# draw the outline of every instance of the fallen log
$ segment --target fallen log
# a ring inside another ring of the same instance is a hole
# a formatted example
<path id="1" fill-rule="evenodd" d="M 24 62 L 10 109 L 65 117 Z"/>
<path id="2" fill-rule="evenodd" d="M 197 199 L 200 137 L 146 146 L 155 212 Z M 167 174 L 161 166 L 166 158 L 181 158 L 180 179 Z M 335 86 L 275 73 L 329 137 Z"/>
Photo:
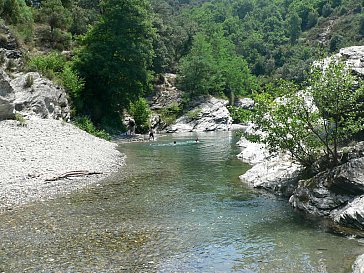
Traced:
<path id="1" fill-rule="evenodd" d="M 46 179 L 45 178 L 45 182 L 57 181 L 58 180 L 71 177 L 78 177 L 92 175 L 104 174 L 101 172 L 94 172 L 86 171 L 80 170 L 82 171 L 72 171 L 61 174 L 61 175 Z"/>

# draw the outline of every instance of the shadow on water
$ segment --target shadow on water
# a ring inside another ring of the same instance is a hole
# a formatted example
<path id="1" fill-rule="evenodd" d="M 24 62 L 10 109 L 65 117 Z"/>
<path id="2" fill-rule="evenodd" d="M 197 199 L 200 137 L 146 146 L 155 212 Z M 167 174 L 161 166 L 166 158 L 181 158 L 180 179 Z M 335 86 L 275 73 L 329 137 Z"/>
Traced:
<path id="1" fill-rule="evenodd" d="M 227 132 L 199 134 L 200 143 L 194 143 L 196 135 L 190 134 L 164 137 L 155 142 L 124 144 L 119 146 L 120 151 L 127 154 L 127 166 L 102 183 L 79 192 L 50 201 L 32 204 L 0 215 L 0 269 L 5 272 L 201 272 L 348 272 L 355 257 L 364 250 L 358 241 L 332 235 L 319 225 L 306 219 L 303 215 L 295 212 L 288 206 L 286 201 L 251 189 L 239 181 L 238 177 L 249 167 L 235 158 L 238 151 L 235 136 Z"/>

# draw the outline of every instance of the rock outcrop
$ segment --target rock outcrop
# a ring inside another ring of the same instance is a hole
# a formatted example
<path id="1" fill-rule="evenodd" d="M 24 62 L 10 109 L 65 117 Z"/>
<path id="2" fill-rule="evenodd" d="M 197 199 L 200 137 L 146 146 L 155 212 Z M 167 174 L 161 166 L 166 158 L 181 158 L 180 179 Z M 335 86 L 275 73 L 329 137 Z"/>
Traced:
<path id="1" fill-rule="evenodd" d="M 15 108 L 14 102 L 15 98 L 15 93 L 13 92 L 13 88 L 11 87 L 10 82 L 11 81 L 9 77 L 4 71 L 0 71 L 0 120 L 14 118 Z"/>
<path id="2" fill-rule="evenodd" d="M 343 61 L 352 69 L 354 73 L 360 76 L 364 76 L 364 46 L 351 46 L 353 47 L 349 47 L 340 49 L 339 53 L 336 54 L 331 57 L 326 59 L 326 62 L 330 62 L 332 59 L 337 60 Z"/>
<path id="3" fill-rule="evenodd" d="M 351 272 L 356 273 L 364 273 L 364 254 L 357 257 L 357 258 L 352 267 L 353 271 Z"/>
<path id="4" fill-rule="evenodd" d="M 32 72 L 27 74 L 20 73 L 10 83 L 13 89 L 15 96 L 14 104 L 15 106 L 15 110 L 25 116 L 37 116 L 43 118 L 48 118 L 59 119 L 67 121 L 70 119 L 70 109 L 65 90 L 51 81 L 40 76 L 39 73 Z"/>
<path id="5" fill-rule="evenodd" d="M 182 92 L 176 88 L 176 75 L 167 73 L 161 77 L 159 81 L 156 85 L 154 94 L 149 99 L 150 108 L 154 113 L 151 119 L 151 124 L 153 129 L 170 133 L 200 131 L 217 131 L 230 130 L 232 123 L 232 119 L 227 108 L 228 102 L 227 100 L 219 99 L 209 96 L 202 96 L 191 100 L 185 108 L 190 109 L 185 114 L 178 118 L 169 126 L 159 113 L 162 111 L 172 112 L 172 115 L 180 114 L 178 108 L 180 108 L 183 101 Z M 244 103 L 252 103 L 247 101 Z"/>
<path id="6" fill-rule="evenodd" d="M 219 99 L 212 97 L 208 97 L 206 98 L 202 98 L 201 101 L 195 101 L 196 107 L 192 108 L 189 112 L 176 120 L 175 124 L 171 126 L 167 127 L 166 131 L 170 133 L 181 132 L 204 131 L 226 131 L 230 129 L 232 123 L 232 119 L 229 112 L 227 108 L 228 102 L 227 100 Z"/>
<path id="7" fill-rule="evenodd" d="M 291 158 L 287 155 L 282 154 L 274 156 L 271 156 L 263 144 L 253 143 L 247 140 L 243 137 L 238 143 L 242 150 L 238 157 L 244 161 L 252 165 L 252 168 L 240 176 L 240 180 L 256 188 L 260 188 L 280 194 L 280 195 L 289 196 L 293 193 L 298 183 L 303 168 L 298 164 L 294 163 Z"/>
<path id="8" fill-rule="evenodd" d="M 0 49 L 0 54 L 3 54 L 5 61 L 2 67 L 0 67 L 0 120 L 15 118 L 15 111 L 26 117 L 35 116 L 43 118 L 47 118 L 60 119 L 68 121 L 70 118 L 70 109 L 65 90 L 51 81 L 43 77 L 38 73 L 34 72 L 24 73 L 15 71 L 17 66 L 21 62 L 18 55 L 12 57 L 13 52 L 18 52 L 13 50 Z M 5 68 L 8 61 L 13 61 L 15 66 L 13 70 L 7 72 Z"/>

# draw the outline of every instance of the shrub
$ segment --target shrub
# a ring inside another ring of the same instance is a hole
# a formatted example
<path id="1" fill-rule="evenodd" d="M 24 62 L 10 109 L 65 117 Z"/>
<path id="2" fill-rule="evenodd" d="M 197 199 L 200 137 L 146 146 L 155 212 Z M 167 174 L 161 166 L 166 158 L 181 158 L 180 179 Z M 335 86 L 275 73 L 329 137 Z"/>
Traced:
<path id="1" fill-rule="evenodd" d="M 3 65 L 4 64 L 6 60 L 5 57 L 5 53 L 4 52 L 0 52 L 0 65 Z"/>
<path id="2" fill-rule="evenodd" d="M 81 117 L 76 117 L 75 121 L 74 119 L 74 124 L 82 130 L 83 130 L 97 137 L 102 138 L 108 140 L 112 139 L 111 138 L 109 134 L 106 131 L 97 129 L 94 125 L 89 117 L 85 116 L 79 116 Z"/>
<path id="3" fill-rule="evenodd" d="M 190 112 L 186 112 L 188 113 L 186 114 L 189 119 L 192 120 L 198 119 L 199 116 L 201 112 L 201 110 L 202 109 L 198 108 L 197 109 L 189 111 Z"/>
<path id="4" fill-rule="evenodd" d="M 31 75 L 27 75 L 26 79 L 25 80 L 24 86 L 25 88 L 29 88 L 33 85 L 34 81 L 34 77 Z"/>
<path id="5" fill-rule="evenodd" d="M 10 72 L 14 70 L 16 66 L 16 64 L 14 60 L 13 59 L 9 59 L 6 66 L 6 70 Z"/>
<path id="6" fill-rule="evenodd" d="M 244 109 L 240 107 L 232 106 L 228 106 L 228 109 L 232 118 L 234 123 L 245 123 L 249 121 L 251 119 L 252 111 L 247 109 Z"/>
<path id="7" fill-rule="evenodd" d="M 32 58 L 30 60 L 27 64 L 27 69 L 30 71 L 37 71 L 43 75 L 46 76 L 53 75 L 53 77 L 55 73 L 60 73 L 62 72 L 66 62 L 66 60 L 64 56 L 58 53 L 54 52 L 51 53 L 47 55 L 39 55 Z"/>
<path id="8" fill-rule="evenodd" d="M 4 47 L 3 48 L 7 46 L 8 42 L 8 41 L 7 37 L 3 34 L 0 34 L 0 47 Z"/>
<path id="9" fill-rule="evenodd" d="M 21 114 L 17 112 L 16 114 L 15 112 L 15 118 L 19 125 L 21 126 L 25 126 L 27 125 L 27 121 L 26 120 Z"/>
<path id="10" fill-rule="evenodd" d="M 143 133 L 147 132 L 150 125 L 149 120 L 151 113 L 149 106 L 147 102 L 144 98 L 139 98 L 138 100 L 130 104 L 129 111 L 129 112 L 133 117 L 135 121 L 136 125 L 136 132 L 139 133 Z"/>

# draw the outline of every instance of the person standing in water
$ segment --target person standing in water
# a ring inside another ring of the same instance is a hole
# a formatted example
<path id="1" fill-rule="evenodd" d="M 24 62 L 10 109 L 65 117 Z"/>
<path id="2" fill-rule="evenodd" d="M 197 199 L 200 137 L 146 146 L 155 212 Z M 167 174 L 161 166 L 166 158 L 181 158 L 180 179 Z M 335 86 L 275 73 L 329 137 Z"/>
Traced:
<path id="1" fill-rule="evenodd" d="M 151 140 L 151 138 L 154 142 L 154 132 L 152 128 L 151 128 L 149 132 L 149 140 Z"/>

